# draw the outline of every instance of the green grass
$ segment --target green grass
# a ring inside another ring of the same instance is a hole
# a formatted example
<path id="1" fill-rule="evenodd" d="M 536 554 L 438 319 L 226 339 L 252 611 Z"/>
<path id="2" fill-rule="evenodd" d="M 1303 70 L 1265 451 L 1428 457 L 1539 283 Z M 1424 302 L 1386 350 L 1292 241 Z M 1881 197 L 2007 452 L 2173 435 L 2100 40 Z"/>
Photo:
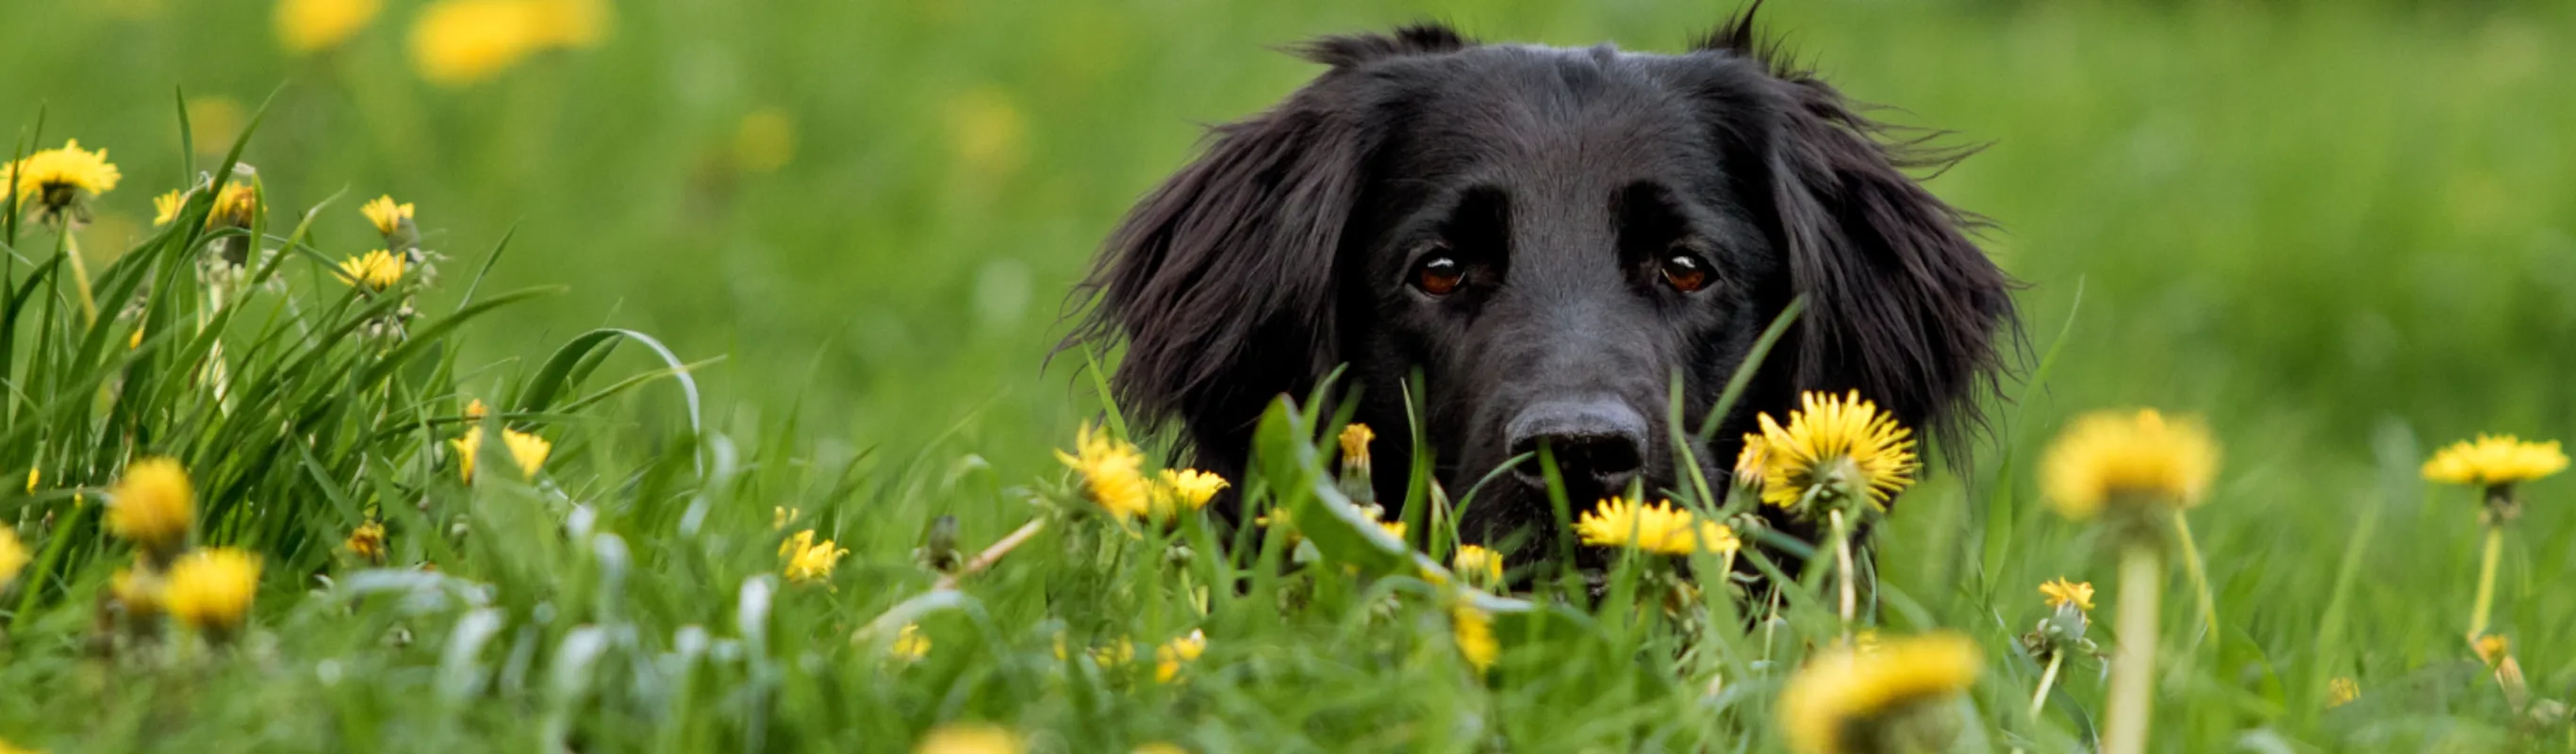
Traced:
<path id="1" fill-rule="evenodd" d="M 0 123 L 23 124 L 17 144 L 106 146 L 126 176 L 79 238 L 106 314 L 145 296 L 144 345 L 126 350 L 131 319 L 83 320 L 52 232 L 28 222 L 8 241 L 13 285 L 0 468 L 42 467 L 40 490 L 0 502 L 39 560 L 0 604 L 0 740 L 57 751 L 527 748 L 900 750 L 939 721 L 991 720 L 1058 751 L 1112 751 L 1164 739 L 1194 750 L 1777 750 L 1773 697 L 1805 642 L 1565 608 L 1502 617 L 1503 662 L 1481 682 L 1456 657 L 1435 591 L 1365 547 L 1327 548 L 1366 576 L 1226 563 L 1204 530 L 1136 541 L 1069 521 L 1050 528 L 919 622 L 935 646 L 922 662 L 899 664 L 862 628 L 932 584 L 911 554 L 934 517 L 954 514 L 970 550 L 1071 503 L 1055 449 L 1102 409 L 1076 357 L 1047 362 L 1067 290 L 1120 210 L 1186 159 L 1200 125 L 1253 112 L 1315 72 L 1268 49 L 1307 36 L 1439 16 L 1486 37 L 1671 50 L 1728 9 L 1697 3 L 1545 4 L 641 3 L 622 6 L 608 45 L 543 57 L 467 90 L 436 89 L 407 73 L 403 28 L 424 3 L 398 2 L 340 53 L 301 59 L 276 52 L 265 1 L 0 4 Z M 2038 506 L 2029 468 L 2069 414 L 2142 404 L 2208 416 L 2227 452 L 2216 489 L 2191 522 L 2213 586 L 2213 634 L 2178 575 L 2166 592 L 2155 744 L 2162 750 L 2565 750 L 2569 726 L 2524 723 L 2461 645 L 2479 545 L 2472 492 L 2425 486 L 2414 471 L 2434 446 L 2484 430 L 2576 438 L 2576 184 L 2569 183 L 2576 14 L 2563 4 L 1850 3 L 1774 4 L 1771 25 L 1850 93 L 1991 147 L 1930 185 L 2000 224 L 1988 248 L 2018 277 L 2039 371 L 1996 411 L 1998 435 L 1964 474 L 1939 474 L 1908 494 L 1878 539 L 1885 631 L 1959 630 L 1985 647 L 1988 671 L 1962 710 L 1985 745 L 2063 751 L 2099 721 L 2100 665 L 2076 662 L 2040 723 L 2025 716 L 2038 668 L 2011 646 L 2042 614 L 2035 585 L 2060 574 L 2103 586 L 2102 641 L 2115 588 L 2108 542 Z M 228 649 L 186 638 L 101 645 L 98 595 L 127 549 L 98 531 L 99 492 L 139 453 L 177 455 L 199 479 L 202 541 L 260 549 L 269 563 L 253 631 Z M 2540 699 L 2576 695 L 2576 521 L 2566 477 L 2531 484 L 2504 558 L 2496 618 Z M 220 165 L 263 101 L 272 102 L 239 154 L 259 171 L 274 286 L 212 311 L 188 261 L 199 240 L 150 226 L 150 197 Z M 379 245 L 355 206 L 383 192 L 413 203 L 443 263 L 403 341 L 347 336 L 398 302 L 352 295 L 327 265 Z M 495 456 L 477 486 L 460 483 L 448 447 L 470 397 L 556 443 L 544 475 L 524 484 Z M 764 617 L 745 595 L 778 577 L 777 506 L 850 550 L 828 589 L 777 585 Z M 389 522 L 396 561 L 438 563 L 438 575 L 364 574 L 334 548 L 371 506 Z M 736 124 L 767 108 L 795 124 L 794 155 L 774 173 L 737 167 Z M 1179 684 L 1153 682 L 1150 645 L 1198 628 L 1210 645 Z M 1282 431 L 1261 494 L 1311 487 L 1321 464 Z M 1123 668 L 1055 658 L 1059 632 L 1073 645 L 1148 644 Z M 2327 679 L 2357 678 L 2361 701 L 2325 710 Z M 174 88 L 195 102 L 196 146 L 179 139 Z M 1185 588 L 1244 577 L 1253 588 L 1210 590 L 1204 614 Z M 1803 609 L 1790 636 L 1830 634 Z"/>

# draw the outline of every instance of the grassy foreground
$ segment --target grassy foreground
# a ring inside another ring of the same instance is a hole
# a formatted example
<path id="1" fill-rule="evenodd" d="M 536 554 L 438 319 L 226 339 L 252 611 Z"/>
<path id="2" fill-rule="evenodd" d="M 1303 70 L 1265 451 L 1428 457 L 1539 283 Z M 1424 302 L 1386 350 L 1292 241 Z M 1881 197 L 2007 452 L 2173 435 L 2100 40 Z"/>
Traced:
<path id="1" fill-rule="evenodd" d="M 1077 481 L 1046 453 L 1097 412 L 1079 364 L 1039 375 L 1053 300 L 1114 212 L 1183 154 L 1189 122 L 1239 115 L 1310 72 L 1258 51 L 1299 35 L 1450 14 L 1479 32 L 1587 44 L 1671 45 L 1699 7 L 1603 11 L 1072 7 L 1019 13 L 848 11 L 878 51 L 833 57 L 844 41 L 789 13 L 738 18 L 676 3 L 621 15 L 608 44 L 389 117 L 361 86 L 294 101 L 205 148 L 173 144 L 168 86 L 206 48 L 144 45 L 132 66 L 71 66 L 82 44 L 142 22 L 71 18 L 67 33 L 0 54 L 60 74 L 5 82 L 22 149 L 113 144 L 127 179 L 79 233 L 95 316 L 82 305 L 68 246 L 33 210 L 11 227 L 0 466 L 38 470 L 0 513 L 33 562 L 0 594 L 0 741 L 42 750 L 908 749 L 941 723 L 982 722 L 1024 735 L 1033 749 L 1114 752 L 1160 740 L 1191 750 L 1778 750 L 1782 686 L 1814 650 L 1840 639 L 1827 581 L 1776 630 L 1607 605 L 1492 606 L 1501 657 L 1480 674 L 1459 651 L 1450 594 L 1390 554 L 1353 544 L 1290 576 L 1230 562 L 1201 525 L 1131 537 L 1087 513 Z M 2070 661 L 2034 720 L 2029 696 L 2046 669 L 2017 637 L 2049 613 L 2036 586 L 2064 575 L 2099 585 L 2094 641 L 2115 646 L 2113 543 L 2039 505 L 2032 470 L 2065 415 L 2098 405 L 2159 404 L 2206 415 L 2226 453 L 2208 503 L 2190 514 L 2213 611 L 2180 569 L 2164 588 L 2153 746 L 2166 750 L 2566 750 L 2570 729 L 2543 704 L 2576 691 L 2576 569 L 2564 476 L 2531 483 L 2505 538 L 2492 629 L 2508 637 L 2529 697 L 2515 700 L 2462 638 L 2482 556 L 2475 491 L 2424 484 L 2433 446 L 2483 430 L 2571 433 L 2563 8 L 1813 9 L 1780 15 L 1802 46 L 1864 96 L 2001 144 L 1934 185 L 2003 221 L 1996 253 L 2035 287 L 2025 300 L 2042 367 L 1964 475 L 1935 474 L 1879 535 L 1883 604 L 1871 619 L 1890 638 L 1947 629 L 1980 648 L 1981 679 L 1941 711 L 1973 749 L 2064 751 L 2101 727 L 2101 662 Z M 107 495 L 136 458 L 176 457 L 198 492 L 193 540 L 262 555 L 249 626 L 225 643 L 177 626 L 140 633 L 106 600 L 135 549 L 104 530 Z M 773 177 L 706 166 L 704 145 L 734 156 L 743 104 L 603 86 L 682 57 L 704 27 L 716 40 L 770 40 L 735 76 L 834 67 L 919 70 L 904 57 L 947 48 L 937 80 L 778 81 L 804 151 Z M 359 199 L 417 195 L 436 274 L 361 292 L 336 271 L 382 246 Z M 398 69 L 399 32 L 339 59 L 214 56 L 245 121 L 276 80 Z M 242 228 L 209 228 L 213 190 L 154 226 L 143 200 L 202 173 L 231 176 L 226 152 L 260 164 L 258 208 Z M 1264 450 L 1281 461 L 1233 483 L 1270 500 L 1334 474 L 1329 419 L 1304 417 Z M 1056 521 L 949 598 L 916 554 L 938 515 L 971 554 L 1034 520 Z M 520 474 L 503 442 L 463 481 L 454 443 L 473 425 L 552 443 L 537 474 Z M 815 584 L 791 580 L 779 546 L 803 530 L 849 551 Z M 266 3 L 186 5 L 149 27 L 266 23 Z M 201 260 L 228 242 L 274 251 L 210 281 Z M 1162 682 L 1156 651 L 1198 632 L 1205 650 Z M 381 522 L 386 568 L 351 553 L 346 540 Z M 682 112 L 681 123 L 618 124 L 598 113 Z"/>

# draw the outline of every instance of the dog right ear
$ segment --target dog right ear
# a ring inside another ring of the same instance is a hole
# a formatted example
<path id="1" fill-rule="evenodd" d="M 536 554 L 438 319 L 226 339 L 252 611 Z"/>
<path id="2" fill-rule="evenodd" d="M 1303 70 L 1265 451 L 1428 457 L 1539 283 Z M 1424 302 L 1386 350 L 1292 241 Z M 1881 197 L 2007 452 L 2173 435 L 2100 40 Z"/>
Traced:
<path id="1" fill-rule="evenodd" d="M 1202 155 L 1147 196 L 1120 224 L 1077 294 L 1097 299 L 1085 321 L 1063 345 L 1102 347 L 1123 336 L 1128 347 L 1111 383 L 1124 410 L 1150 422 L 1186 417 L 1198 441 L 1218 432 L 1246 432 L 1265 404 L 1280 393 L 1300 394 L 1341 361 L 1335 319 L 1335 269 L 1375 142 L 1363 77 L 1350 75 L 1351 69 L 1388 57 L 1456 49 L 1468 43 L 1445 28 L 1422 25 L 1394 34 L 1323 38 L 1302 48 L 1303 56 L 1334 68 L 1267 112 L 1213 129 L 1211 146 Z"/>

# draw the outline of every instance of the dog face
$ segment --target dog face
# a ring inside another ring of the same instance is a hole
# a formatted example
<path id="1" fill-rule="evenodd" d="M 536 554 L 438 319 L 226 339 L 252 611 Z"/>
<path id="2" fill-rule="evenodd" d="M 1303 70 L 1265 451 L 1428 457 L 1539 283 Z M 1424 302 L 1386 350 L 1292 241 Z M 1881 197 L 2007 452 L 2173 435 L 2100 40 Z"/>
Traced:
<path id="1" fill-rule="evenodd" d="M 1356 416 L 1398 439 L 1375 448 L 1380 469 L 1409 465 L 1405 392 L 1418 374 L 1419 412 L 1440 482 L 1454 494 L 1543 444 L 1552 452 L 1576 509 L 1637 483 L 1652 492 L 1678 487 L 1676 433 L 1665 420 L 1676 380 L 1688 426 L 1698 426 L 1770 321 L 1802 292 L 1810 306 L 1712 442 L 1691 450 L 1715 484 L 1756 411 L 1782 411 L 1800 389 L 1858 389 L 1912 425 L 1953 430 L 1974 413 L 1959 409 L 1996 364 L 1995 337 L 2011 325 L 2008 280 L 1962 235 L 1963 218 L 1901 172 L 1915 161 L 1823 84 L 1757 55 L 1748 18 L 1738 18 L 1684 56 L 1474 44 L 1441 27 L 1411 27 L 1393 35 L 1325 38 L 1306 53 L 1331 69 L 1269 112 L 1219 128 L 1212 148 L 1146 199 L 1118 230 L 1088 285 L 1100 298 L 1082 338 L 1129 343 L 1113 383 L 1131 412 L 1185 426 L 1201 466 L 1239 476 L 1255 418 L 1279 394 L 1301 395 L 1341 364 L 1361 390 Z M 1462 522 L 1471 538 L 1495 542 L 1554 520 L 1538 466 L 1524 461 L 1480 493 Z M 1381 500 L 1403 500 L 1403 474 L 1379 474 Z"/>

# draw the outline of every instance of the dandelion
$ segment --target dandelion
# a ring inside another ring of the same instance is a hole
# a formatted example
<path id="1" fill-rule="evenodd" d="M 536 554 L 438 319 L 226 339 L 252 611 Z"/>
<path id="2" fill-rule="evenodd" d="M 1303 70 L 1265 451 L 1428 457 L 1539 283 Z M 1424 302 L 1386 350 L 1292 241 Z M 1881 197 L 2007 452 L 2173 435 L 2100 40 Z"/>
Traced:
<path id="1" fill-rule="evenodd" d="M 2427 481 L 2487 488 L 2516 484 L 2550 476 L 2563 471 L 2569 462 L 2558 441 L 2540 442 L 2523 441 L 2512 435 L 2481 435 L 2474 440 L 2458 442 L 2442 449 L 2422 466 L 2422 475 Z"/>
<path id="2" fill-rule="evenodd" d="M 359 560 L 375 566 L 382 566 L 387 560 L 386 531 L 381 522 L 369 521 L 356 528 L 343 543 L 344 549 Z"/>
<path id="3" fill-rule="evenodd" d="M 0 525 L 0 592 L 4 592 L 29 561 L 29 552 L 13 528 L 5 525 Z"/>
<path id="4" fill-rule="evenodd" d="M 1024 744 L 1019 736 L 1001 727 L 978 723 L 949 723 L 930 730 L 916 745 L 914 754 L 1018 754 L 1024 750 Z"/>
<path id="5" fill-rule="evenodd" d="M 1395 521 L 1383 521 L 1377 522 L 1381 529 L 1400 542 L 1405 540 L 1408 528 L 1405 522 L 1399 520 Z"/>
<path id="6" fill-rule="evenodd" d="M 1500 649 L 1492 629 L 1492 616 L 1461 599 L 1453 605 L 1450 611 L 1454 642 L 1463 658 L 1480 674 L 1490 669 L 1498 660 Z"/>
<path id="7" fill-rule="evenodd" d="M 113 504 L 106 515 L 109 531 L 140 546 L 148 564 L 161 564 L 176 556 L 185 544 L 194 515 L 195 494 L 186 471 L 177 461 L 155 456 L 134 462 L 111 490 Z"/>
<path id="8" fill-rule="evenodd" d="M 2329 709 L 2343 706 L 2357 700 L 2361 693 L 2357 683 L 2352 677 L 2336 677 L 2329 682 L 2327 706 Z"/>
<path id="9" fill-rule="evenodd" d="M 1369 448 L 1375 437 L 1374 431 L 1365 424 L 1355 422 L 1344 426 L 1337 437 L 1340 451 L 1340 475 L 1337 481 L 1339 490 L 1356 504 L 1366 508 L 1376 504 Z"/>
<path id="10" fill-rule="evenodd" d="M 1584 512 L 1576 523 L 1576 531 L 1586 545 L 1626 547 L 1661 555 L 1688 555 L 1698 551 L 1732 555 L 1742 545 L 1731 527 L 1712 521 L 1702 521 L 1686 509 L 1675 508 L 1669 501 L 1659 501 L 1653 505 L 1643 505 L 1620 498 L 1609 498 L 1599 502 L 1593 510 Z"/>
<path id="11" fill-rule="evenodd" d="M 360 211 L 378 232 L 390 240 L 412 222 L 415 214 L 415 205 L 411 203 L 397 203 L 388 195 L 381 196 L 361 206 Z"/>
<path id="12" fill-rule="evenodd" d="M 1207 641 L 1202 631 L 1194 630 L 1189 634 L 1169 641 L 1155 650 L 1156 663 L 1155 677 L 1157 682 L 1170 683 L 1177 679 L 1185 663 L 1194 662 L 1204 653 Z"/>
<path id="13" fill-rule="evenodd" d="M 2078 610 L 2087 611 L 2094 609 L 2093 597 L 2095 592 L 2094 587 L 2088 582 L 2070 582 L 2061 577 L 2052 581 L 2044 583 L 2039 587 L 2046 603 L 2052 608 L 2061 608 L 2070 604 L 2077 606 Z"/>
<path id="14" fill-rule="evenodd" d="M 443 0 L 425 9 L 411 30 L 410 43 L 414 65 L 423 78 L 440 85 L 457 86 L 484 81 L 543 48 L 536 4 L 522 0 Z"/>
<path id="15" fill-rule="evenodd" d="M 1910 431 L 1855 390 L 1840 398 L 1817 392 L 1802 393 L 1800 410 L 1792 411 L 1785 427 L 1765 413 L 1759 417 L 1764 447 L 1757 462 L 1763 469 L 1764 501 L 1786 509 L 1804 511 L 1804 499 L 1825 494 L 1865 494 L 1872 503 L 1881 505 L 1910 484 L 1919 465 Z"/>
<path id="16" fill-rule="evenodd" d="M 207 227 L 211 228 L 225 226 L 248 228 L 254 220 L 258 203 L 257 187 L 248 182 L 237 178 L 227 182 L 217 193 L 207 220 Z"/>
<path id="17" fill-rule="evenodd" d="M 479 424 L 489 413 L 489 409 L 481 399 L 477 398 L 470 401 L 461 414 L 467 424 Z"/>
<path id="18" fill-rule="evenodd" d="M 2171 421 L 2151 408 L 2134 411 L 2102 411 L 2081 416 L 2051 445 L 2042 463 L 2042 486 L 2051 505 L 2069 519 L 2089 519 L 2107 509 L 2118 515 L 2112 524 L 2120 538 L 2119 640 L 2108 697 L 2103 751 L 2107 754 L 2134 754 L 2145 749 L 2152 704 L 2152 680 L 2160 598 L 2164 582 L 2163 536 L 2151 514 L 2168 513 L 2177 532 L 2188 532 L 2182 511 L 2199 503 L 2219 463 L 2218 449 L 2205 427 L 2190 418 Z M 2206 617 L 2211 611 L 2197 555 L 2187 535 L 2181 538 Z"/>
<path id="19" fill-rule="evenodd" d="M 1157 510 L 1200 510 L 1220 491 L 1230 486 L 1223 477 L 1214 473 L 1194 469 L 1176 470 L 1165 469 L 1158 475 L 1159 484 L 1155 490 L 1158 500 Z"/>
<path id="20" fill-rule="evenodd" d="M 1452 569 L 1472 587 L 1490 590 L 1502 584 L 1505 573 L 1505 562 L 1501 554 L 1480 545 L 1464 544 L 1453 554 Z"/>
<path id="21" fill-rule="evenodd" d="M 550 454 L 551 443 L 533 434 L 505 428 L 502 433 L 503 443 L 513 461 L 527 477 L 533 478 Z M 476 463 L 483 441 L 483 428 L 478 425 L 468 429 L 463 437 L 451 441 L 459 456 L 462 480 L 470 483 L 474 480 Z"/>
<path id="22" fill-rule="evenodd" d="M 153 619 L 163 613 L 167 581 L 158 571 L 147 567 L 139 569 L 118 569 L 111 575 L 110 592 L 124 609 L 129 619 L 139 622 Z"/>
<path id="23" fill-rule="evenodd" d="M 1780 700 L 1781 721 L 1793 750 L 1815 754 L 1878 751 L 1948 750 L 1948 728 L 1933 723 L 1932 707 L 1969 690 L 1981 672 L 1982 655 L 1970 640 L 1955 634 L 1944 633 L 1885 642 L 1867 654 L 1850 648 L 1833 649 L 1812 660 L 1791 678 Z"/>
<path id="24" fill-rule="evenodd" d="M 188 194 L 174 189 L 154 198 L 155 213 L 154 226 L 162 226 L 174 221 L 184 208 Z"/>
<path id="25" fill-rule="evenodd" d="M 2440 450 L 2422 466 L 2422 476 L 2429 481 L 2470 486 L 2482 489 L 2484 504 L 2480 518 L 2485 532 L 2480 575 L 2466 635 L 2474 642 L 2485 635 L 2493 603 L 2495 578 L 2500 562 L 2505 524 L 2519 516 L 2520 503 L 2515 493 L 2517 484 L 2553 475 L 2565 469 L 2569 463 L 2558 442 L 2528 442 L 2511 435 L 2480 435 L 2473 441 L 2461 441 Z"/>
<path id="26" fill-rule="evenodd" d="M 1134 445 L 1114 438 L 1085 424 L 1077 435 L 1077 454 L 1056 453 L 1059 460 L 1082 475 L 1085 495 L 1114 517 L 1122 521 L 1154 513 L 1152 485 L 1141 472 L 1142 454 Z"/>
<path id="27" fill-rule="evenodd" d="M 889 650 L 896 659 L 906 662 L 918 660 L 926 656 L 932 648 L 931 638 L 921 632 L 916 624 L 906 624 L 899 631 Z"/>
<path id="28" fill-rule="evenodd" d="M 0 740 L 0 754 L 44 754 L 40 751 L 20 748 L 5 740 Z M 1149 746 L 1157 745 L 1168 746 L 1167 744 L 1149 744 Z M 1140 753 L 1144 751 L 1143 746 L 1138 749 Z"/>
<path id="29" fill-rule="evenodd" d="M 1749 501 L 1758 500 L 1762 497 L 1770 446 L 1760 433 L 1746 433 L 1742 437 L 1740 450 L 1732 466 L 1727 504 L 1730 509 L 1739 509 L 1738 505 L 1751 505 Z"/>
<path id="30" fill-rule="evenodd" d="M 277 4 L 276 17 L 277 33 L 284 48 L 291 53 L 303 54 L 338 46 L 354 35 L 380 12 L 382 5 L 381 0 L 282 0 Z"/>
<path id="31" fill-rule="evenodd" d="M 343 261 L 339 266 L 342 279 L 351 285 L 372 293 L 383 293 L 398 284 L 404 272 L 405 260 L 380 248 Z"/>
<path id="32" fill-rule="evenodd" d="M 113 189 L 121 179 L 121 174 L 115 165 L 108 162 L 106 150 L 86 151 L 80 149 L 76 140 L 68 140 L 63 148 L 39 151 L 0 170 L 0 185 L 14 185 L 20 202 L 41 207 L 49 219 L 61 220 L 66 212 L 76 210 L 75 203 L 83 192 L 93 197 Z"/>
<path id="33" fill-rule="evenodd" d="M 2218 466 L 2218 449 L 2205 427 L 2193 419 L 2170 420 L 2150 408 L 2133 412 L 2115 411 L 2096 412 L 2079 417 L 2051 446 L 2042 462 L 2042 485 L 2051 504 L 2068 519 L 2089 519 L 2109 505 L 2130 506 L 2152 504 L 2185 508 L 2198 505 Z"/>
<path id="34" fill-rule="evenodd" d="M 2094 587 L 2088 582 L 2071 582 L 2061 577 L 2041 584 L 2038 590 L 2053 613 L 2040 621 L 2033 631 L 2020 637 L 2024 648 L 2036 657 L 2047 657 L 2046 665 L 2031 700 L 2031 716 L 2035 721 L 2042 714 L 2053 686 L 2070 651 L 2092 652 L 2092 643 L 2084 637 L 2090 626 L 2086 612 L 2093 609 Z"/>
<path id="35" fill-rule="evenodd" d="M 241 626 L 256 595 L 261 564 L 257 556 L 231 547 L 196 551 L 178 560 L 169 571 L 164 602 L 169 613 L 179 621 L 213 637 L 226 637 Z"/>
<path id="36" fill-rule="evenodd" d="M 808 529 L 798 533 L 782 543 L 779 554 L 786 561 L 783 573 L 791 583 L 810 584 L 828 582 L 839 560 L 850 552 L 846 549 L 836 548 L 834 541 L 826 540 L 816 543 L 814 530 Z"/>
<path id="37" fill-rule="evenodd" d="M 606 6 L 599 0 L 441 0 L 425 9 L 411 30 L 410 43 L 414 67 L 426 79 L 439 85 L 458 86 L 481 82 L 537 53 L 553 48 L 586 46 L 597 42 L 605 24 Z"/>
<path id="38" fill-rule="evenodd" d="M 2492 667 L 2499 664 L 2508 656 L 2510 648 L 2509 639 L 2503 635 L 2490 634 L 2479 637 L 2472 642 L 2473 649 L 2481 661 Z"/>

